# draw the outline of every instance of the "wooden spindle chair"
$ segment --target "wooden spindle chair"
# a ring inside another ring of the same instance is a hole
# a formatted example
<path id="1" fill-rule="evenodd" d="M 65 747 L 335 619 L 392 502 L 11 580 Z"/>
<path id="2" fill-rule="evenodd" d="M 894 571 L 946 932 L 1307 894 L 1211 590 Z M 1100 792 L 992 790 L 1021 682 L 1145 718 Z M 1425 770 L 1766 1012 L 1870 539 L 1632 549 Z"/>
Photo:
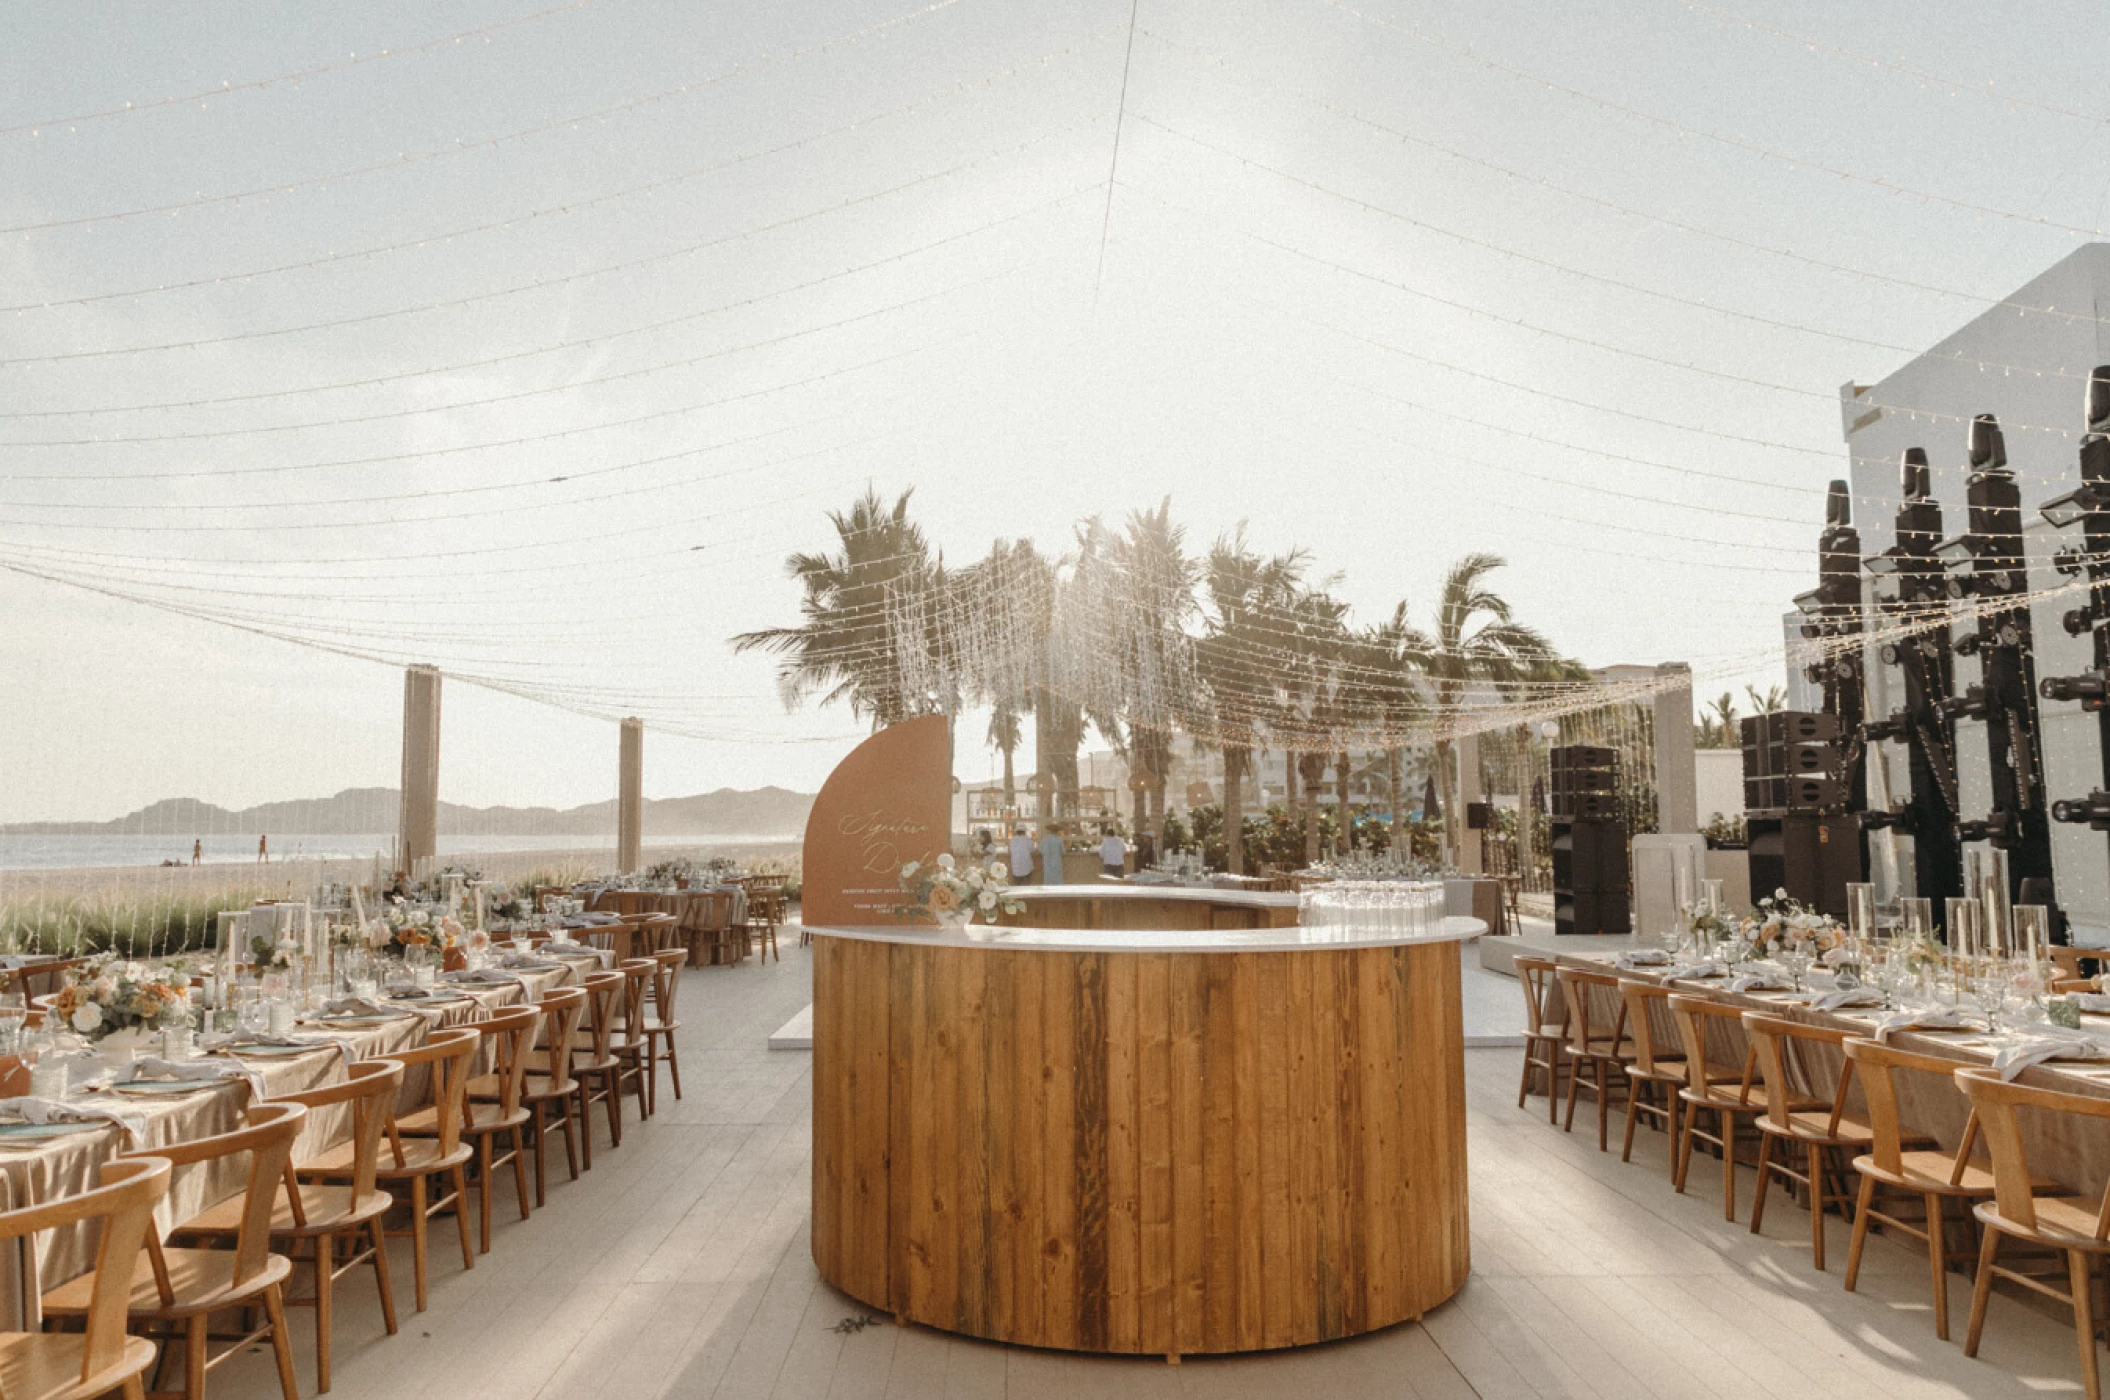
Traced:
<path id="1" fill-rule="evenodd" d="M 2084 1394 L 2091 1400 L 2101 1400 L 2093 1286 L 2097 1263 L 2110 1249 L 2110 1189 L 2096 1197 L 2069 1194 L 2054 1184 L 2042 1195 L 2029 1170 L 2017 1110 L 2024 1107 L 2082 1118 L 2110 1121 L 2110 1099 L 2004 1082 L 1991 1070 L 1957 1069 L 1954 1078 L 1971 1102 L 1992 1160 L 1994 1199 L 1976 1203 L 1972 1211 L 1984 1230 L 1964 1352 L 1975 1358 L 1981 1338 L 1992 1281 L 1997 1276 L 2072 1307 L 2082 1365 Z M 2068 1291 L 2062 1292 L 2044 1277 L 1998 1263 L 2001 1238 L 2006 1236 L 2060 1255 Z"/>
<path id="2" fill-rule="evenodd" d="M 675 1099 L 679 1100 L 682 1095 L 675 1033 L 680 1029 L 676 1007 L 683 967 L 687 964 L 687 954 L 679 948 L 671 948 L 656 955 L 657 968 L 652 979 L 652 994 L 642 1028 L 646 1043 L 645 1055 L 647 1079 L 652 1110 L 656 1113 L 658 1065 L 662 1062 L 668 1065 Z"/>
<path id="3" fill-rule="evenodd" d="M 632 1089 L 636 1092 L 642 1120 L 649 1117 L 653 1110 L 647 1083 L 652 1042 L 646 1031 L 648 1022 L 647 999 L 660 965 L 654 958 L 634 958 L 620 963 L 618 968 L 625 980 L 619 1008 L 620 1019 L 608 1047 L 619 1065 L 616 1075 L 617 1101 Z"/>
<path id="4" fill-rule="evenodd" d="M 1558 1121 L 1560 1073 L 1568 1067 L 1562 1047 L 1565 1040 L 1567 1009 L 1564 996 L 1558 994 L 1554 980 L 1555 964 L 1550 960 L 1519 955 L 1513 961 L 1526 1003 L 1525 1047 L 1517 1107 L 1524 1107 L 1537 1073 L 1545 1074 L 1549 1125 Z"/>
<path id="5" fill-rule="evenodd" d="M 1990 1161 L 1972 1158 L 1980 1133 L 1974 1109 L 1953 1152 L 1909 1149 L 1899 1110 L 1899 1071 L 1950 1079 L 1958 1066 L 1955 1061 L 1896 1049 L 1866 1038 L 1849 1036 L 1841 1042 L 1841 1050 L 1857 1070 L 1873 1136 L 1869 1151 L 1852 1162 L 1860 1178 L 1845 1284 L 1846 1291 L 1855 1291 L 1868 1228 L 1875 1222 L 1927 1243 L 1936 1334 L 1940 1340 L 1949 1340 L 1947 1276 L 1951 1262 L 1972 1257 L 1971 1249 L 1952 1251 L 1948 1246 L 1949 1202 L 1974 1203 L 1992 1196 L 1994 1187 Z M 1899 1218 L 1879 1194 L 1886 1190 L 1918 1198 L 1923 1214 L 1919 1223 Z"/>
<path id="6" fill-rule="evenodd" d="M 488 1048 L 491 1072 L 468 1081 L 460 1110 L 460 1133 L 473 1147 L 479 1207 L 479 1253 L 489 1253 L 495 1173 L 501 1167 L 512 1166 L 521 1219 L 531 1218 L 526 1172 L 525 1131 L 533 1115 L 523 1102 L 524 1083 L 530 1068 L 530 1054 L 543 1020 L 541 1009 L 533 1005 L 502 1008 L 471 1027 L 480 1035 L 480 1048 Z M 398 1118 L 397 1130 L 405 1136 L 426 1138 L 438 1136 L 437 1106 Z M 510 1144 L 502 1155 L 496 1149 L 501 1136 Z"/>
<path id="7" fill-rule="evenodd" d="M 274 1354 L 283 1400 L 299 1400 L 283 1303 L 283 1285 L 294 1267 L 287 1257 L 270 1252 L 270 1225 L 281 1180 L 308 1110 L 297 1104 L 272 1102 L 248 1108 L 245 1127 L 223 1134 L 158 1147 L 128 1155 L 161 1159 L 172 1167 L 191 1167 L 247 1154 L 249 1165 L 234 1249 L 164 1247 L 157 1230 L 146 1233 L 146 1250 L 132 1270 L 129 1309 L 131 1327 L 183 1343 L 185 1400 L 204 1400 L 208 1370 L 268 1337 Z M 99 1279 L 91 1275 L 63 1284 L 43 1296 L 46 1318 L 63 1323 L 91 1314 Z M 210 1354 L 212 1314 L 239 1310 L 247 1320 L 260 1305 L 266 1319 L 216 1356 Z M 165 1346 L 161 1360 L 166 1368 L 169 1349 Z"/>
<path id="8" fill-rule="evenodd" d="M 129 1288 L 158 1204 L 168 1193 L 173 1167 L 166 1159 L 117 1159 L 103 1164 L 97 1188 L 41 1205 L 0 1212 L 0 1242 L 24 1239 L 48 1230 L 100 1221 L 101 1227 L 82 1330 L 65 1333 L 0 1333 L 0 1375 L 5 1375 L 8 1400 L 88 1400 L 119 1390 L 127 1400 L 143 1400 L 142 1373 L 155 1362 L 156 1348 L 152 1340 L 128 1334 Z"/>
<path id="9" fill-rule="evenodd" d="M 1741 1039 L 1741 1009 L 1704 997 L 1674 993 L 1667 1000 L 1685 1052 L 1687 1084 L 1680 1092 L 1684 1115 L 1674 1187 L 1681 1194 L 1686 1188 L 1694 1140 L 1715 1144 L 1722 1156 L 1724 1217 L 1733 1221 L 1739 1122 L 1745 1118 L 1755 1118 L 1764 1108 L 1763 1100 L 1753 1097 L 1754 1052 L 1747 1053 L 1740 1072 L 1711 1057 L 1708 1031 L 1711 1025 L 1731 1029 Z M 1718 1132 L 1710 1134 L 1699 1126 L 1703 1112 L 1714 1114 Z"/>
<path id="10" fill-rule="evenodd" d="M 306 1297 L 286 1296 L 285 1305 L 316 1308 L 318 1391 L 330 1391 L 335 1281 L 364 1263 L 373 1266 L 386 1332 L 394 1336 L 398 1330 L 382 1220 L 395 1198 L 378 1188 L 375 1177 L 381 1134 L 404 1077 L 402 1063 L 385 1058 L 351 1064 L 343 1081 L 312 1090 L 283 1095 L 271 1102 L 299 1104 L 314 1115 L 344 1106 L 351 1117 L 349 1139 L 354 1148 L 354 1171 L 347 1185 L 302 1184 L 291 1161 L 281 1177 L 283 1191 L 274 1205 L 270 1225 L 271 1238 L 296 1264 L 309 1263 L 315 1276 L 315 1293 Z M 238 1235 L 244 1201 L 239 1197 L 206 1210 L 171 1233 L 178 1238 L 209 1240 Z"/>
<path id="11" fill-rule="evenodd" d="M 580 1176 L 579 1142 L 573 1119 L 573 1108 L 579 1108 L 581 1130 L 586 1126 L 573 1071 L 573 1052 L 580 1042 L 580 1025 L 588 1000 L 585 988 L 574 986 L 549 992 L 538 1005 L 544 1016 L 542 1047 L 529 1052 L 520 1098 L 530 1114 L 529 1130 L 534 1159 L 537 1208 L 546 1204 L 545 1145 L 549 1111 L 553 1108 L 560 1114 L 571 1180 Z M 488 1079 L 471 1082 L 471 1099 L 495 1097 L 496 1085 Z"/>
<path id="12" fill-rule="evenodd" d="M 1618 979 L 1612 975 L 1559 965 L 1554 974 L 1567 1006 L 1567 1037 L 1563 1047 L 1571 1066 L 1563 1131 L 1571 1132 L 1578 1093 L 1587 1089 L 1596 1105 L 1599 1151 L 1607 1150 L 1609 1101 L 1615 1088 L 1629 1093 L 1633 1081 L 1623 1072 L 1633 1049 L 1626 1031 L 1626 1006 L 1618 994 Z"/>
<path id="13" fill-rule="evenodd" d="M 464 1172 L 474 1150 L 460 1138 L 468 1071 L 481 1039 L 474 1028 L 460 1027 L 432 1031 L 423 1046 L 394 1052 L 388 1057 L 402 1064 L 407 1072 L 427 1066 L 430 1079 L 423 1107 L 434 1107 L 438 1133 L 432 1138 L 407 1137 L 399 1130 L 396 1106 L 392 1104 L 385 1124 L 386 1146 L 379 1152 L 374 1179 L 381 1186 L 408 1185 L 411 1193 L 409 1235 L 413 1243 L 416 1311 L 425 1311 L 428 1300 L 428 1224 L 434 1216 L 451 1207 L 456 1216 L 464 1269 L 474 1268 L 475 1257 L 468 1220 L 470 1198 Z M 357 1171 L 356 1143 L 343 1143 L 294 1168 L 301 1181 L 351 1180 Z M 437 1195 L 430 1187 L 435 1178 L 441 1183 Z"/>

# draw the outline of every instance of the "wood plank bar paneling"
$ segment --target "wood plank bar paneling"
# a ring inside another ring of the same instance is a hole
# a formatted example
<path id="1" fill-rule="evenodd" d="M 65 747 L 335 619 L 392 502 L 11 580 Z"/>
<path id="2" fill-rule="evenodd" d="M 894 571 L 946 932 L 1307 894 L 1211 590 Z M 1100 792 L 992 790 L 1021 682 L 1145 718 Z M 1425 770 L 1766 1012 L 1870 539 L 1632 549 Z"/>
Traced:
<path id="1" fill-rule="evenodd" d="M 1241 952 L 1092 952 L 896 943 L 822 934 L 815 943 L 813 1255 L 823 1277 L 856 1298 L 916 1322 L 991 1339 L 1072 1350 L 1172 1354 L 1280 1348 L 1348 1336 L 1418 1317 L 1456 1291 L 1469 1271 L 1458 944 Z"/>

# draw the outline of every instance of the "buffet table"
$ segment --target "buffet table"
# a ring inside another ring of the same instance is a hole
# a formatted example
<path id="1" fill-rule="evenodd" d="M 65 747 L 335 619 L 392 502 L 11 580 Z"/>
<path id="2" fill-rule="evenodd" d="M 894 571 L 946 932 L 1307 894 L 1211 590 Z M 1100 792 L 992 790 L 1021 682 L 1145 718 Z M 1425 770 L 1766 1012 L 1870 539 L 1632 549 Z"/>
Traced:
<path id="1" fill-rule="evenodd" d="M 1227 891 L 1087 886 L 1022 890 L 1028 910 L 1004 928 L 814 927 L 813 1258 L 830 1284 L 901 1319 L 1004 1342 L 1081 1351 L 1166 1355 L 1269 1349 L 1346 1337 L 1417 1318 L 1458 1290 L 1469 1271 L 1459 945 L 1486 926 L 1454 917 L 1422 937 L 1367 937 L 1295 926 L 1296 897 Z"/>

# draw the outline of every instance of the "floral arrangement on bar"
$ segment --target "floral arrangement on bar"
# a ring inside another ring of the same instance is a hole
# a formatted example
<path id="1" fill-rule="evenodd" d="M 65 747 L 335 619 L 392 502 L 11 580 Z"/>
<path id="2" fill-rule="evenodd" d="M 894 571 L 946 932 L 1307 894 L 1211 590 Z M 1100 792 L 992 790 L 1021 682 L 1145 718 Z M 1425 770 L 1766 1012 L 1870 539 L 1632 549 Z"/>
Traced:
<path id="1" fill-rule="evenodd" d="M 50 1013 L 75 1032 L 97 1043 L 121 1032 L 144 1031 L 157 1027 L 171 1013 L 189 1008 L 189 979 L 169 968 L 120 960 L 115 954 L 107 954 L 84 965 L 77 980 L 59 989 L 49 1004 Z"/>
<path id="2" fill-rule="evenodd" d="M 961 867 L 949 853 L 940 855 L 930 866 L 914 860 L 903 865 L 899 878 L 900 887 L 912 896 L 912 902 L 896 907 L 894 912 L 901 915 L 926 914 L 947 925 L 976 922 L 995 923 L 1000 916 L 1021 913 L 1026 906 L 1008 893 L 1009 876 L 1003 861 L 993 861 L 985 866 L 971 861 Z"/>

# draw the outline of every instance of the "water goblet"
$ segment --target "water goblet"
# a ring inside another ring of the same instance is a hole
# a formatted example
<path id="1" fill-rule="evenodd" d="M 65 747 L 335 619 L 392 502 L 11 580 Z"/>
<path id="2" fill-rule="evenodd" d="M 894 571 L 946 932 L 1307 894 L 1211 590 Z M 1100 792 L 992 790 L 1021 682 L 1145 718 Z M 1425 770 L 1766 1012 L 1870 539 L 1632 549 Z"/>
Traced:
<path id="1" fill-rule="evenodd" d="M 1999 1016 L 2006 1007 L 2011 991 L 2011 983 L 2007 971 L 1994 960 L 1987 959 L 1973 965 L 1966 980 L 1967 987 L 1980 1010 L 1986 1015 L 1988 1033 L 1999 1034 Z"/>

